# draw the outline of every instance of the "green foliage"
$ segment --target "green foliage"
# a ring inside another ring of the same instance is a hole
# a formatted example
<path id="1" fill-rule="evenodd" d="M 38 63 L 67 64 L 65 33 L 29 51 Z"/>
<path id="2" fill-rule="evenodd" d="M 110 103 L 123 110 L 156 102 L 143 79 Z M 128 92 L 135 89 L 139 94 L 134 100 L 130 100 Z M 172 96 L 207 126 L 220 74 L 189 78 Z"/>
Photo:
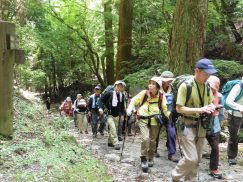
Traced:
<path id="1" fill-rule="evenodd" d="M 67 132 L 70 121 L 70 119 L 50 116 L 44 116 L 43 106 L 37 103 L 33 103 L 23 99 L 20 95 L 14 96 L 14 106 L 15 110 L 14 119 L 14 134 L 12 140 L 7 140 L 0 138 L 1 149 L 0 166 L 1 173 L 10 181 L 89 181 L 112 181 L 110 176 L 107 174 L 105 165 L 100 161 L 91 156 L 90 152 L 78 145 L 74 137 Z"/>
<path id="2" fill-rule="evenodd" d="M 240 64 L 234 61 L 220 60 L 214 60 L 213 62 L 218 71 L 217 75 L 224 81 L 222 83 L 226 82 L 226 81 L 242 77 L 243 69 L 243 65 Z"/>
<path id="3" fill-rule="evenodd" d="M 165 65 L 157 64 L 150 67 L 151 68 L 143 69 L 141 70 L 132 74 L 127 75 L 124 79 L 125 82 L 127 83 L 128 87 L 131 86 L 136 86 L 142 88 L 143 88 L 147 87 L 148 81 L 151 78 L 155 75 L 157 70 L 161 70 L 158 72 L 161 72 L 167 69 Z"/>

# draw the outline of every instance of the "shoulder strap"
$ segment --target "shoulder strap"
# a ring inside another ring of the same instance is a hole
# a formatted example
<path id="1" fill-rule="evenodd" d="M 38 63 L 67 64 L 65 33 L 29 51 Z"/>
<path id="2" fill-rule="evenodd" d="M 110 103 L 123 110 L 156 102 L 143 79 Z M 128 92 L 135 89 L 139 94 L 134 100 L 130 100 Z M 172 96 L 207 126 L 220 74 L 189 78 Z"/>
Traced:
<path id="1" fill-rule="evenodd" d="M 192 80 L 190 80 L 185 82 L 186 84 L 186 92 L 187 90 L 186 95 L 185 107 L 190 98 L 192 91 Z"/>
<path id="2" fill-rule="evenodd" d="M 141 106 L 147 101 L 148 97 L 148 90 L 146 90 L 143 100 L 140 106 Z"/>

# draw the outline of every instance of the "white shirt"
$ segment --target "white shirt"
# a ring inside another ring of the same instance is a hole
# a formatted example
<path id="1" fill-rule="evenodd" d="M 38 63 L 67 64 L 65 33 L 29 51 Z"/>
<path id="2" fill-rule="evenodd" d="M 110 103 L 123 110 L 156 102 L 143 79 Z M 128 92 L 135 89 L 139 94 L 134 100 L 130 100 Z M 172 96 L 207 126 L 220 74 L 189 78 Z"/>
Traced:
<path id="1" fill-rule="evenodd" d="M 226 104 L 233 109 L 238 110 L 240 109 L 243 110 L 243 97 L 238 100 L 239 101 L 234 101 L 236 97 L 240 94 L 241 90 L 241 88 L 240 84 L 236 84 L 232 89 L 229 94 L 226 100 Z M 239 117 L 243 117 L 242 113 L 238 112 L 240 111 L 235 111 L 233 112 L 232 110 L 228 110 L 228 112 L 232 115 Z M 243 80 L 242 81 L 243 83 Z"/>

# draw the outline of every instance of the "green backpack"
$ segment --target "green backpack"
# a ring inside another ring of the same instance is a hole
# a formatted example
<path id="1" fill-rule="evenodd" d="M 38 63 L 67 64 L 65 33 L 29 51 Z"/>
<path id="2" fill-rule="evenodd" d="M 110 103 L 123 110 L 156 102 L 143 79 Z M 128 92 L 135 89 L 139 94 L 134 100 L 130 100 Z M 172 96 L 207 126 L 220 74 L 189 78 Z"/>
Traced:
<path id="1" fill-rule="evenodd" d="M 242 80 L 230 80 L 232 81 L 228 81 L 223 87 L 222 90 L 222 94 L 224 97 L 223 101 L 224 103 L 224 108 L 227 110 L 234 110 L 231 107 L 226 104 L 226 100 L 229 94 L 232 89 L 236 84 L 240 84 L 241 88 L 241 92 L 240 93 L 235 99 L 235 101 L 237 101 L 243 97 L 243 85 Z"/>

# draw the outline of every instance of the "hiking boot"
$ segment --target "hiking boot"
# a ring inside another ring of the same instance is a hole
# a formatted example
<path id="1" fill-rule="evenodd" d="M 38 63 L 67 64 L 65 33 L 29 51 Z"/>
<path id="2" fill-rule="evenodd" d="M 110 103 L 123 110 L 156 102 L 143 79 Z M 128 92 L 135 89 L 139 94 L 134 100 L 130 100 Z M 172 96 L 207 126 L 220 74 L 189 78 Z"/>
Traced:
<path id="1" fill-rule="evenodd" d="M 133 136 L 133 134 L 132 133 L 128 133 L 128 136 Z"/>
<path id="2" fill-rule="evenodd" d="M 234 158 L 228 160 L 229 165 L 236 165 L 237 163 L 236 159 Z"/>
<path id="3" fill-rule="evenodd" d="M 97 134 L 93 134 L 93 138 L 97 138 Z"/>
<path id="4" fill-rule="evenodd" d="M 203 155 L 202 153 L 202 158 L 209 159 L 210 159 L 210 154 L 208 153 L 204 153 Z"/>
<path id="5" fill-rule="evenodd" d="M 108 147 L 114 147 L 114 144 L 110 143 L 108 143 Z"/>
<path id="6" fill-rule="evenodd" d="M 120 145 L 118 144 L 117 143 L 114 147 L 115 150 L 120 150 Z"/>
<path id="7" fill-rule="evenodd" d="M 88 131 L 85 131 L 85 134 L 88 134 Z"/>
<path id="8" fill-rule="evenodd" d="M 123 141 L 123 139 L 120 135 L 118 138 L 119 141 Z"/>
<path id="9" fill-rule="evenodd" d="M 156 151 L 155 156 L 156 158 L 160 158 L 160 154 L 157 152 Z"/>
<path id="10" fill-rule="evenodd" d="M 153 167 L 154 163 L 154 160 L 153 159 L 149 159 L 148 162 L 148 167 Z"/>
<path id="11" fill-rule="evenodd" d="M 216 170 L 212 170 L 210 171 L 210 175 L 211 175 L 215 178 L 222 179 L 222 174 L 217 168 Z"/>
<path id="12" fill-rule="evenodd" d="M 179 160 L 175 155 L 171 155 L 173 156 L 168 156 L 168 159 L 173 162 L 177 163 Z"/>
<path id="13" fill-rule="evenodd" d="M 141 156 L 141 167 L 143 172 L 148 172 L 148 165 L 147 160 L 145 156 Z"/>
<path id="14" fill-rule="evenodd" d="M 83 131 L 80 131 L 80 134 L 83 134 Z"/>

